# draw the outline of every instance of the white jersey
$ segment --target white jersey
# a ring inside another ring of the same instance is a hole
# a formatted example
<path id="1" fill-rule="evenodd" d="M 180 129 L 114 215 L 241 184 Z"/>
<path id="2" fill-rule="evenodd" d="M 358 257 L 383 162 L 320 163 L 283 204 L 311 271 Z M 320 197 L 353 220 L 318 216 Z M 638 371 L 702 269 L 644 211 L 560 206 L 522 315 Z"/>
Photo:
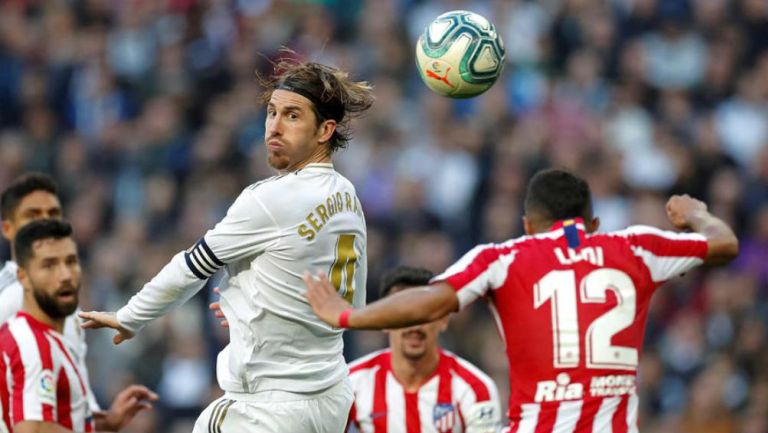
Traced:
<path id="1" fill-rule="evenodd" d="M 135 332 L 149 321 L 162 315 L 174 306 L 186 301 L 203 286 L 206 279 L 225 266 L 230 278 L 221 288 L 221 308 L 229 323 L 230 343 L 218 356 L 217 376 L 221 388 L 230 393 L 252 393 L 271 390 L 305 393 L 317 393 L 342 381 L 348 372 L 342 355 L 342 330 L 328 326 L 315 315 L 305 297 L 306 289 L 301 276 L 306 272 L 326 271 L 341 294 L 357 307 L 365 304 L 366 258 L 366 228 L 362 210 L 353 185 L 329 164 L 311 164 L 303 169 L 256 183 L 243 190 L 224 218 L 189 250 L 179 254 L 117 313 L 119 324 Z"/>
<path id="2" fill-rule="evenodd" d="M 394 375 L 391 364 L 391 351 L 387 348 L 350 363 L 350 378 L 355 398 L 348 422 L 363 433 L 497 433 L 502 427 L 502 417 L 500 401 L 497 388 L 491 378 L 467 361 L 447 351 L 441 350 L 439 363 L 433 376 L 420 386 L 416 392 L 407 393 Z"/>
<path id="3" fill-rule="evenodd" d="M 15 316 L 22 309 L 24 290 L 17 277 L 17 263 L 8 260 L 5 265 L 0 271 L 0 326 Z M 85 337 L 78 314 L 80 309 L 65 319 L 62 340 L 67 347 L 81 371 L 87 371 L 85 363 L 87 348 Z M 99 406 L 91 390 L 88 378 L 86 374 L 84 380 L 88 389 L 88 394 L 90 401 L 90 406 L 93 411 L 100 411 Z"/>

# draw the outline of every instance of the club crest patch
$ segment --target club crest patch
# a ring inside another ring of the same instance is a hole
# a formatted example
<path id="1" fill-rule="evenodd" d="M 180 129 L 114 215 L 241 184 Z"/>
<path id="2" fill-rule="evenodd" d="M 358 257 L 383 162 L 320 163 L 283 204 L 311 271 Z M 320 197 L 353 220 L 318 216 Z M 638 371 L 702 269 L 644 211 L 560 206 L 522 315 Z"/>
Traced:
<path id="1" fill-rule="evenodd" d="M 433 410 L 433 417 L 436 429 L 441 433 L 452 432 L 456 419 L 455 409 L 452 403 L 438 403 Z"/>

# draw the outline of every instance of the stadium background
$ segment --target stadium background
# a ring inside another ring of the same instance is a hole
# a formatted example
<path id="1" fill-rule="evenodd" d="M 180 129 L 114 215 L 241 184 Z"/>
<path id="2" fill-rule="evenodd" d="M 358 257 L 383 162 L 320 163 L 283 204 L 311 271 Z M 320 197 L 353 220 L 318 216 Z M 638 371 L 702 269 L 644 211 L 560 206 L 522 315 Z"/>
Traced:
<path id="1" fill-rule="evenodd" d="M 221 217 L 242 187 L 271 174 L 263 160 L 263 111 L 258 105 L 254 69 L 265 71 L 281 45 L 312 59 L 337 65 L 375 84 L 378 100 L 372 113 L 358 124 L 350 148 L 336 157 L 337 168 L 356 184 L 369 224 L 369 299 L 374 300 L 380 271 L 402 262 L 439 271 L 477 242 L 498 241 L 521 235 L 521 198 L 527 180 L 538 167 L 561 166 L 585 176 L 593 188 L 596 211 L 606 231 L 637 222 L 667 227 L 662 206 L 670 193 L 686 192 L 706 200 L 715 214 L 735 226 L 743 247 L 740 258 L 725 270 L 692 272 L 661 289 L 654 299 L 641 366 L 641 432 L 764 433 L 768 430 L 768 265 L 768 3 L 764 0 L 498 0 L 494 1 L 374 0 L 283 1 L 279 0 L 3 0 L 0 11 L 0 188 L 25 170 L 41 170 L 55 175 L 84 258 L 86 278 L 82 307 L 111 310 L 121 305 L 177 251 L 186 248 Z M 159 392 L 162 402 L 133 422 L 127 432 L 187 432 L 200 410 L 215 396 L 214 357 L 227 338 L 206 309 L 211 286 L 175 314 L 150 326 L 135 341 L 114 348 L 107 332 L 90 332 L 89 363 L 93 386 L 103 405 L 126 383 L 142 382 Z M 492 19 L 506 42 L 508 64 L 499 83 L 479 99 L 454 101 L 432 95 L 418 79 L 413 62 L 413 44 L 426 23 L 445 10 L 470 9 Z M 443 342 L 493 375 L 506 397 L 507 381 L 501 343 L 484 305 L 477 305 L 454 318 Z M 346 352 L 350 359 L 386 344 L 382 333 L 348 334 Z M 0 259 L 9 258 L 5 244 Z"/>

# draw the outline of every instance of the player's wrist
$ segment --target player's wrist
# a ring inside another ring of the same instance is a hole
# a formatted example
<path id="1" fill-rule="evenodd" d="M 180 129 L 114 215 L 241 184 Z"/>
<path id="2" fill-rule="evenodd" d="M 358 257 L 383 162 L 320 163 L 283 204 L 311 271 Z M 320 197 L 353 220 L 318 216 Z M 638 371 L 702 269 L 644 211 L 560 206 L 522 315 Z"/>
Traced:
<path id="1" fill-rule="evenodd" d="M 340 313 L 337 320 L 338 322 L 338 326 L 341 328 L 349 328 L 349 323 L 350 315 L 354 312 L 355 308 L 348 308 Z"/>
<path id="2" fill-rule="evenodd" d="M 709 218 L 710 214 L 706 209 L 695 209 L 688 212 L 685 216 L 685 220 L 688 227 L 694 230 L 698 230 Z"/>

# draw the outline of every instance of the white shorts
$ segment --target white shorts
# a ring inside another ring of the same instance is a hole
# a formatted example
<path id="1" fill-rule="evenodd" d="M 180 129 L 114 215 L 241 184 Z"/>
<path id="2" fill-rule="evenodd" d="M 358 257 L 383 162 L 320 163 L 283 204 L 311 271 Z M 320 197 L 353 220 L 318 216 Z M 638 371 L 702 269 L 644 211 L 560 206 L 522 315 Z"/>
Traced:
<path id="1" fill-rule="evenodd" d="M 343 433 L 354 397 L 347 379 L 318 394 L 301 394 L 279 391 L 267 391 L 254 394 L 227 393 L 213 402 L 201 413 L 194 426 L 193 433 Z"/>

